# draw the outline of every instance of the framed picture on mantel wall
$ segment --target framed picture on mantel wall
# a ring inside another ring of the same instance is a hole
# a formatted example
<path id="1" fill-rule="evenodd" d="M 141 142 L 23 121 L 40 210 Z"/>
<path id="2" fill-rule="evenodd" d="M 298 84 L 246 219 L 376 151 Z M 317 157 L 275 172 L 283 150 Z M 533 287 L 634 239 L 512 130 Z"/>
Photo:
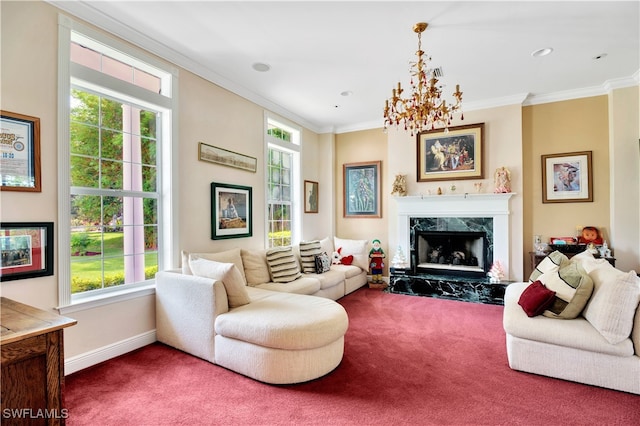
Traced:
<path id="1" fill-rule="evenodd" d="M 423 182 L 448 180 L 483 179 L 483 145 L 484 123 L 452 127 L 447 130 L 441 129 L 421 132 L 417 136 L 417 182 Z"/>

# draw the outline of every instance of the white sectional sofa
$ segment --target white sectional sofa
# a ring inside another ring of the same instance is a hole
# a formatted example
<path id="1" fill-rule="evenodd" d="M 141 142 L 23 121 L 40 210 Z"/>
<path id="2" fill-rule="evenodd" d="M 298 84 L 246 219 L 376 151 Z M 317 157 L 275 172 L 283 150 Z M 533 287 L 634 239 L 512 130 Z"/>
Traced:
<path id="1" fill-rule="evenodd" d="M 596 259 L 587 252 L 560 263 L 576 262 L 592 281 L 593 290 L 580 314 L 575 319 L 559 319 L 549 315 L 528 316 L 519 302 L 524 291 L 530 286 L 531 282 L 515 283 L 508 286 L 505 293 L 503 322 L 506 335 L 506 345 L 509 364 L 512 369 L 608 388 L 640 395 L 640 280 L 633 271 L 624 272 L 614 268 L 604 259 Z M 540 278 L 556 273 L 548 270 Z"/>
<path id="2" fill-rule="evenodd" d="M 331 265 L 330 270 L 323 273 L 305 273 L 290 282 L 275 282 L 271 280 L 266 250 L 249 250 L 233 249 L 217 253 L 183 253 L 182 269 L 159 272 L 156 276 L 156 329 L 158 341 L 262 382 L 277 384 L 287 384 L 307 381 L 323 376 L 337 367 L 343 358 L 344 336 L 348 327 L 348 318 L 343 308 L 335 300 L 367 284 L 367 271 L 356 265 Z M 189 265 L 194 266 L 194 259 L 206 259 L 218 264 L 233 264 L 242 277 L 237 280 L 242 282 L 241 295 L 237 287 L 230 287 L 230 278 L 218 279 L 193 275 Z M 333 241 L 325 238 L 322 251 L 333 250 Z M 230 302 L 243 299 L 247 299 L 236 307 Z"/>

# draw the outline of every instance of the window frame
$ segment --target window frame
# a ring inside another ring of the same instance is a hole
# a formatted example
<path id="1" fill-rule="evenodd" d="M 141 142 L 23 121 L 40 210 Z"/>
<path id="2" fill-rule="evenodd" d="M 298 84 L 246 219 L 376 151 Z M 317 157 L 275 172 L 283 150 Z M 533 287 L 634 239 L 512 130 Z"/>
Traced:
<path id="1" fill-rule="evenodd" d="M 158 130 L 158 188 L 158 270 L 166 269 L 177 263 L 178 249 L 174 247 L 173 241 L 177 241 L 178 206 L 173 201 L 172 188 L 178 186 L 177 165 L 177 147 L 173 141 L 177 141 L 178 69 L 158 60 L 142 51 L 79 23 L 66 16 L 60 14 L 58 18 L 58 167 L 58 310 L 63 314 L 154 293 L 156 283 L 152 280 L 75 294 L 71 294 L 70 205 L 71 190 L 70 181 L 70 95 L 72 87 L 106 96 L 112 96 L 135 105 L 159 111 L 162 116 Z M 164 74 L 161 93 L 154 93 L 140 87 L 75 63 L 71 62 L 70 44 L 79 40 L 88 47 L 109 51 L 108 56 L 133 62 L 136 67 L 146 71 L 155 69 Z"/>
<path id="2" fill-rule="evenodd" d="M 269 234 L 270 226 L 269 208 L 270 204 L 269 182 L 270 178 L 269 171 L 269 166 L 270 150 L 275 149 L 292 154 L 291 177 L 291 245 L 299 244 L 302 226 L 302 216 L 301 212 L 302 206 L 299 195 L 301 187 L 300 181 L 301 171 L 301 160 L 302 128 L 276 115 L 266 112 L 264 123 L 265 147 L 264 163 L 265 175 L 265 248 L 270 248 Z M 268 131 L 270 124 L 291 133 L 291 141 L 285 141 L 276 137 L 269 135 Z"/>

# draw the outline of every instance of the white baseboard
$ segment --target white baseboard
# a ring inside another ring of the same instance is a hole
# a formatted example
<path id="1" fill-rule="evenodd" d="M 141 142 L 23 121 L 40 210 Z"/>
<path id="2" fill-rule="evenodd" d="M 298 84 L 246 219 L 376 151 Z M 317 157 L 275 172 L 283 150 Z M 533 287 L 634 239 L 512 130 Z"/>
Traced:
<path id="1" fill-rule="evenodd" d="M 82 354 L 66 359 L 65 360 L 65 376 L 73 373 L 135 350 L 157 341 L 155 329 L 147 332 Z"/>

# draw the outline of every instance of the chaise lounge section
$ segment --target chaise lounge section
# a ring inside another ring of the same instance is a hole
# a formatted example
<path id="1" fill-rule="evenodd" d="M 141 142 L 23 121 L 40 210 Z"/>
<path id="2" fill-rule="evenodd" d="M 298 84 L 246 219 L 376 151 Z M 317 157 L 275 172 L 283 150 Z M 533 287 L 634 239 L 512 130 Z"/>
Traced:
<path id="1" fill-rule="evenodd" d="M 342 360 L 344 348 L 344 336 L 348 327 L 348 317 L 342 306 L 334 301 L 367 283 L 366 271 L 355 265 L 332 265 L 328 271 L 321 273 L 305 273 L 289 282 L 275 282 L 271 280 L 266 250 L 254 251 L 235 249 L 217 253 L 183 253 L 183 265 L 181 270 L 161 271 L 156 274 L 156 329 L 158 341 L 259 381 L 272 384 L 288 384 L 309 381 L 327 374 L 336 368 Z M 194 275 L 190 267 L 201 268 L 203 262 L 216 268 L 222 265 L 231 266 L 235 274 L 229 273 L 219 278 Z"/>

